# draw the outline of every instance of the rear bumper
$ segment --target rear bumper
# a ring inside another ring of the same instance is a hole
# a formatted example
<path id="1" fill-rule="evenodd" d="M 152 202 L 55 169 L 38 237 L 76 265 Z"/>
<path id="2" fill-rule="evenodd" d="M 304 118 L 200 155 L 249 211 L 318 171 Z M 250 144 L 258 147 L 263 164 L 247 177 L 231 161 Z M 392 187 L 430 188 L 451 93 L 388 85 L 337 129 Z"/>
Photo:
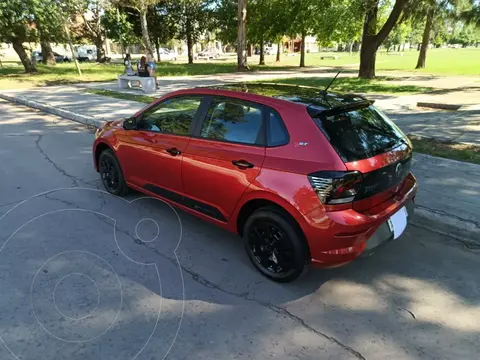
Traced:
<path id="1" fill-rule="evenodd" d="M 389 200 L 389 204 L 380 213 L 371 214 L 358 212 L 352 209 L 327 213 L 319 209 L 313 211 L 306 216 L 308 222 L 307 231 L 304 231 L 310 248 L 311 262 L 314 267 L 328 268 L 337 267 L 348 263 L 363 255 L 367 256 L 372 254 L 376 249 L 393 239 L 393 234 L 388 225 L 387 220 L 405 205 L 408 214 L 407 225 L 411 220 L 414 213 L 414 199 L 418 186 L 415 178 L 410 174 L 401 195 Z"/>

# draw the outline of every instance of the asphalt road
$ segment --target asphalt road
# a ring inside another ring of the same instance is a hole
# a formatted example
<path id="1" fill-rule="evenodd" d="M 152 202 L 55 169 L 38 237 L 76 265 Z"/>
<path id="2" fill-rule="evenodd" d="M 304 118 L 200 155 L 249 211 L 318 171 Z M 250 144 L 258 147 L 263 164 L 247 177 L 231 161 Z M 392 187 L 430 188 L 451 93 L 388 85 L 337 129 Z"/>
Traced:
<path id="1" fill-rule="evenodd" d="M 270 282 L 257 273 L 249 263 L 239 238 L 156 200 L 134 193 L 126 201 L 104 193 L 98 175 L 92 167 L 91 146 L 94 133 L 80 125 L 1 101 L 0 107 L 0 312 L 0 359 L 83 359 L 175 359 L 477 359 L 480 352 L 480 250 L 411 225 L 404 236 L 380 250 L 372 257 L 359 260 L 341 269 L 312 271 L 298 282 L 282 285 Z"/>

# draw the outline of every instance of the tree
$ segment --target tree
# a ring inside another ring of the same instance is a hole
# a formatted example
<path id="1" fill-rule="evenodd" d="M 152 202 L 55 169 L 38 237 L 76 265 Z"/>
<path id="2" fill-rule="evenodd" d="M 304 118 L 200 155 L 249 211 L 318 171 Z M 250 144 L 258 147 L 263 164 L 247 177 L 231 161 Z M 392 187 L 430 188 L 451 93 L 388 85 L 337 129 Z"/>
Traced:
<path id="1" fill-rule="evenodd" d="M 236 44 L 237 40 L 237 0 L 218 0 L 212 10 L 212 15 L 214 22 L 214 28 L 216 31 L 216 35 L 218 39 L 224 43 L 232 44 Z"/>
<path id="2" fill-rule="evenodd" d="M 323 16 L 329 16 L 328 11 L 330 4 L 330 0 L 291 0 L 289 6 L 285 11 L 290 14 L 296 14 L 292 18 L 289 31 L 289 33 L 293 36 L 301 35 L 301 42 L 300 67 L 305 67 L 305 57 L 306 49 L 305 47 L 306 37 L 310 35 L 314 35 L 317 31 L 319 24 Z"/>
<path id="3" fill-rule="evenodd" d="M 408 34 L 411 30 L 410 25 L 409 23 L 404 22 L 402 23 L 398 23 L 393 29 L 387 38 L 385 39 L 384 44 L 388 52 L 393 45 L 395 51 L 395 46 L 397 46 L 399 50 L 400 46 L 400 45 L 404 44 L 408 35 Z"/>
<path id="4" fill-rule="evenodd" d="M 397 23 L 408 0 L 396 0 L 384 25 L 377 31 L 378 24 L 379 0 L 365 0 L 365 9 L 364 7 L 365 19 L 363 28 L 362 43 L 360 57 L 359 77 L 371 79 L 375 77 L 375 66 L 377 50 L 390 33 L 395 25 Z"/>
<path id="5" fill-rule="evenodd" d="M 55 56 L 50 44 L 51 42 L 60 43 L 64 41 L 65 39 L 63 27 L 63 14 L 58 2 L 55 0 L 30 0 L 31 10 L 36 28 L 38 32 L 40 42 L 43 61 L 45 64 L 52 65 L 56 64 Z"/>
<path id="6" fill-rule="evenodd" d="M 129 22 L 128 17 L 126 13 L 120 11 L 119 7 L 113 7 L 104 11 L 104 13 L 101 17 L 101 24 L 105 30 L 107 37 L 115 42 L 119 43 L 122 51 L 122 57 L 125 48 L 129 45 L 137 42 L 138 38 L 135 34 L 133 24 Z"/>
<path id="7" fill-rule="evenodd" d="M 139 13 L 140 17 L 141 30 L 143 43 L 148 54 L 148 55 L 153 57 L 153 51 L 150 40 L 148 28 L 147 16 L 148 8 L 158 3 L 160 0 L 113 0 L 117 5 L 122 6 L 129 7 L 135 10 Z"/>
<path id="8" fill-rule="evenodd" d="M 177 30 L 179 39 L 185 40 L 187 44 L 188 54 L 188 63 L 192 65 L 194 58 L 193 47 L 203 33 L 211 27 L 212 17 L 212 9 L 210 1 L 206 0 L 169 0 L 165 5 L 166 14 L 170 17 L 168 21 L 174 22 L 178 26 Z"/>
<path id="9" fill-rule="evenodd" d="M 480 3 L 476 2 L 478 3 L 472 7 L 472 8 L 468 10 L 464 10 L 461 14 L 461 18 L 467 22 L 469 24 L 473 24 L 477 26 L 478 27 L 480 27 Z"/>
<path id="10" fill-rule="evenodd" d="M 361 2 L 349 0 L 338 0 L 332 2 L 328 9 L 328 16 L 323 16 L 318 19 L 315 31 L 319 43 L 324 46 L 330 46 L 331 42 L 344 43 L 348 43 L 350 52 L 351 52 L 354 43 L 360 41 L 362 30 L 362 25 L 364 18 L 362 15 L 363 11 L 363 6 Z"/>
<path id="11" fill-rule="evenodd" d="M 12 43 L 14 49 L 18 55 L 26 72 L 29 73 L 33 73 L 37 71 L 35 67 L 28 56 L 23 44 L 25 42 L 32 42 L 38 39 L 37 34 L 32 22 L 31 12 L 29 11 L 31 8 L 31 2 L 27 0 L 9 0 L 0 4 L 0 42 Z"/>
<path id="12" fill-rule="evenodd" d="M 238 0 L 237 7 L 237 71 L 244 71 L 248 70 L 247 62 L 246 45 L 246 32 L 247 10 L 247 0 Z"/>
<path id="13" fill-rule="evenodd" d="M 96 60 L 101 61 L 105 56 L 105 51 L 103 47 L 105 39 L 105 31 L 101 23 L 102 12 L 104 11 L 105 1 L 103 0 L 86 0 L 85 3 L 86 7 L 82 13 L 83 23 L 83 30 L 82 32 L 84 36 L 94 43 L 97 49 Z"/>
<path id="14" fill-rule="evenodd" d="M 169 11 L 169 5 L 165 2 L 163 2 L 151 7 L 147 15 L 147 19 L 150 27 L 149 33 L 150 39 L 155 46 L 157 54 L 157 60 L 161 62 L 160 49 L 161 44 L 165 44 L 174 38 L 178 33 L 179 28 L 174 16 Z"/>
<path id="15" fill-rule="evenodd" d="M 259 65 L 265 65 L 264 50 L 264 46 L 266 42 L 280 42 L 282 37 L 289 29 L 289 22 L 290 14 L 285 10 L 288 5 L 288 0 L 250 0 L 249 5 L 249 13 L 247 34 L 248 42 L 260 45 L 260 58 Z"/>
<path id="16" fill-rule="evenodd" d="M 426 60 L 427 50 L 432 38 L 432 32 L 434 29 L 435 24 L 441 23 L 447 16 L 453 16 L 453 11 L 457 3 L 461 3 L 461 0 L 423 0 L 409 3 L 406 7 L 404 17 L 411 19 L 413 24 L 417 25 L 421 23 L 425 23 L 423 33 L 419 56 L 417 62 L 416 69 L 426 68 Z"/>

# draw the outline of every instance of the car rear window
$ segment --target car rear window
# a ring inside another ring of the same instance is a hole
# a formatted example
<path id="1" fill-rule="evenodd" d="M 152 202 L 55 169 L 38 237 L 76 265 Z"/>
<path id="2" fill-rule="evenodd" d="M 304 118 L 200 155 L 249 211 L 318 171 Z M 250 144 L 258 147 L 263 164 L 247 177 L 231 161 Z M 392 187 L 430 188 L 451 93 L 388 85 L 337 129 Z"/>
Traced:
<path id="1" fill-rule="evenodd" d="M 372 106 L 362 108 L 340 113 L 329 116 L 320 114 L 313 119 L 345 163 L 369 158 L 388 151 L 408 141 L 399 129 L 388 117 Z"/>

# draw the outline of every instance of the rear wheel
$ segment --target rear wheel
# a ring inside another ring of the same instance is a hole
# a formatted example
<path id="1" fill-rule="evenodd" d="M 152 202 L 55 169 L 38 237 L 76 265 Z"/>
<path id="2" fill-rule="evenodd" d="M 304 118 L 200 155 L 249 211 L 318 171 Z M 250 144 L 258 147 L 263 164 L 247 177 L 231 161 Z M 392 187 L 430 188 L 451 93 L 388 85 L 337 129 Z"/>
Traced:
<path id="1" fill-rule="evenodd" d="M 123 196 L 127 194 L 128 191 L 128 187 L 125 181 L 121 167 L 119 162 L 112 150 L 108 149 L 102 152 L 99 157 L 99 170 L 102 182 L 107 191 L 112 194 L 119 196 Z"/>
<path id="2" fill-rule="evenodd" d="M 277 282 L 289 282 L 296 279 L 306 272 L 309 264 L 308 249 L 302 235 L 293 223 L 288 219 L 272 209 L 266 208 L 255 211 L 248 219 L 244 228 L 244 237 L 246 250 L 249 257 L 255 267 L 265 276 Z"/>

